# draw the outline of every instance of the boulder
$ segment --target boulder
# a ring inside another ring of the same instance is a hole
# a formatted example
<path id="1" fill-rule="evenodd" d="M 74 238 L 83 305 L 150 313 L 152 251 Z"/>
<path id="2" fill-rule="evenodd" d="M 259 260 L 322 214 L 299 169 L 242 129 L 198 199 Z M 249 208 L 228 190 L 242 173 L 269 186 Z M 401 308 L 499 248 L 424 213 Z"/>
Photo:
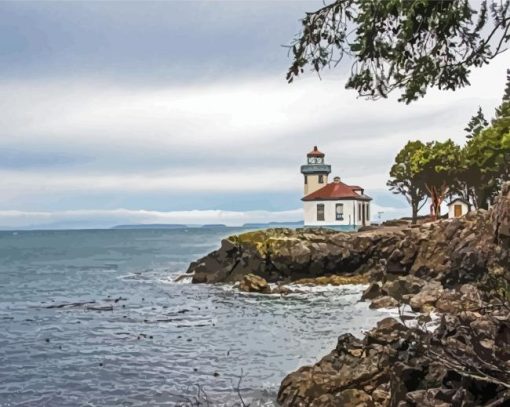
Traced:
<path id="1" fill-rule="evenodd" d="M 305 366 L 290 374 L 282 381 L 277 399 L 281 406 L 358 406 L 372 406 L 373 402 L 367 393 L 357 387 L 360 383 L 375 388 L 379 385 L 379 380 L 384 377 L 384 371 L 389 365 L 388 353 L 379 350 L 365 348 L 365 352 L 359 352 L 365 346 L 360 340 L 349 334 L 345 334 L 339 337 L 336 349 L 324 358 L 313 367 Z"/>
<path id="2" fill-rule="evenodd" d="M 385 345 L 391 344 L 399 340 L 401 336 L 407 329 L 404 325 L 399 322 L 394 318 L 388 317 L 378 322 L 375 328 L 368 332 L 366 335 L 364 342 L 365 345 L 369 345 L 375 343 Z"/>
<path id="3" fill-rule="evenodd" d="M 416 294 L 420 292 L 426 281 L 420 278 L 410 275 L 406 276 L 401 276 L 391 281 L 388 281 L 383 284 L 382 289 L 383 292 L 397 300 L 402 301 L 403 296 L 410 294 Z"/>
<path id="4" fill-rule="evenodd" d="M 438 300 L 442 294 L 443 290 L 442 284 L 437 281 L 430 281 L 425 285 L 419 293 L 415 295 L 410 299 L 409 303 L 413 311 L 424 312 L 429 312 L 435 305 Z"/>
<path id="5" fill-rule="evenodd" d="M 291 293 L 298 292 L 297 290 L 291 290 L 291 289 L 287 287 L 282 285 L 279 285 L 271 289 L 271 294 L 274 294 L 287 295 Z"/>
<path id="6" fill-rule="evenodd" d="M 375 389 L 372 393 L 372 397 L 373 401 L 379 405 L 386 405 L 390 397 L 390 395 L 388 391 L 383 388 L 385 386 L 379 386 L 379 387 Z"/>
<path id="7" fill-rule="evenodd" d="M 369 287 L 363 292 L 362 296 L 362 300 L 371 300 L 381 296 L 382 295 L 381 286 L 377 283 L 373 283 L 369 285 Z"/>
<path id="8" fill-rule="evenodd" d="M 450 289 L 445 289 L 441 294 L 435 303 L 435 307 L 437 311 L 445 313 L 454 313 L 460 311 L 462 307 L 460 301 L 462 294 L 456 290 Z"/>
<path id="9" fill-rule="evenodd" d="M 266 293 L 270 293 L 271 291 L 270 287 L 266 280 L 259 276 L 253 274 L 249 274 L 245 276 L 239 285 L 239 290 L 245 292 Z"/>
<path id="10" fill-rule="evenodd" d="M 383 296 L 381 297 L 375 298 L 371 303 L 369 307 L 372 309 L 387 308 L 393 308 L 398 306 L 399 305 L 399 301 L 398 301 L 392 297 L 388 296 Z"/>

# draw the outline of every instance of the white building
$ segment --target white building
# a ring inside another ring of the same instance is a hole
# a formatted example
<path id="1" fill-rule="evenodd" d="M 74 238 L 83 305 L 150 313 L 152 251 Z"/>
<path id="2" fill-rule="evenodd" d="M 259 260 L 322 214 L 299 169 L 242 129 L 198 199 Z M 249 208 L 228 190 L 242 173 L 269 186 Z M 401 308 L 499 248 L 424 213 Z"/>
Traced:
<path id="1" fill-rule="evenodd" d="M 349 226 L 353 228 L 370 224 L 370 202 L 372 198 L 364 194 L 364 188 L 357 186 L 351 186 L 341 182 L 340 177 L 335 177 L 332 183 L 328 183 L 328 177 L 331 171 L 331 166 L 324 163 L 324 154 L 315 146 L 313 150 L 307 154 L 307 164 L 301 167 L 301 172 L 304 176 L 304 196 L 302 200 L 304 204 L 304 226 Z"/>
<path id="2" fill-rule="evenodd" d="M 448 208 L 448 218 L 457 218 L 463 216 L 469 212 L 469 207 L 468 203 L 464 200 L 460 198 L 456 198 L 449 203 L 447 204 Z"/>

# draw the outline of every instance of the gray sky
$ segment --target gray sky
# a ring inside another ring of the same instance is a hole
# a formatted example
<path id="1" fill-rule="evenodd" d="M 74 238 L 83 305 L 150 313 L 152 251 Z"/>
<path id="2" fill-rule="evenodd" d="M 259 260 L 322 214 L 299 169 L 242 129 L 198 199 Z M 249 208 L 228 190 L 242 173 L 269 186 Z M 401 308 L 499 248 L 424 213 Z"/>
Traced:
<path id="1" fill-rule="evenodd" d="M 394 99 L 374 102 L 357 98 L 354 92 L 344 90 L 345 78 L 340 70 L 325 75 L 321 81 L 311 72 L 290 86 L 283 79 L 289 62 L 285 47 L 299 29 L 299 18 L 322 3 L 316 1 L 206 1 L 148 3 L 94 2 L 19 2 L 0 2 L 0 226 L 14 227 L 61 226 L 108 226 L 120 223 L 238 223 L 269 220 L 301 220 L 302 175 L 298 171 L 312 145 L 321 147 L 334 172 L 348 183 L 364 185 L 385 218 L 408 214 L 405 202 L 386 191 L 387 174 L 396 153 L 408 139 L 430 140 L 452 138 L 462 144 L 464 126 L 480 104 L 489 117 L 501 98 L 509 56 L 504 53 L 489 66 L 473 72 L 470 87 L 454 93 L 431 91 L 425 99 L 406 107 Z"/>

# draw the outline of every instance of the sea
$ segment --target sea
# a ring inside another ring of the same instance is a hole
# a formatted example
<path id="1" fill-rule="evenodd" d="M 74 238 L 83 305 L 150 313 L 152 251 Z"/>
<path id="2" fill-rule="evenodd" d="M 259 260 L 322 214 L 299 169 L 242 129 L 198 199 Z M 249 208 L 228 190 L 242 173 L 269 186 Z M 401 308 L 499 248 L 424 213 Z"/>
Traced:
<path id="1" fill-rule="evenodd" d="M 185 272 L 190 262 L 219 247 L 222 237 L 247 231 L 241 228 L 208 228 L 113 230 L 25 231 L 0 232 L 0 406 L 232 406 L 237 405 L 274 406 L 281 379 L 301 366 L 315 363 L 334 348 L 339 335 L 346 333 L 360 336 L 391 311 L 369 309 L 367 303 L 359 301 L 363 286 L 323 287 L 300 287 L 301 293 L 285 296 L 240 293 L 229 285 L 194 285 L 187 278 L 177 284 L 176 278 Z"/>

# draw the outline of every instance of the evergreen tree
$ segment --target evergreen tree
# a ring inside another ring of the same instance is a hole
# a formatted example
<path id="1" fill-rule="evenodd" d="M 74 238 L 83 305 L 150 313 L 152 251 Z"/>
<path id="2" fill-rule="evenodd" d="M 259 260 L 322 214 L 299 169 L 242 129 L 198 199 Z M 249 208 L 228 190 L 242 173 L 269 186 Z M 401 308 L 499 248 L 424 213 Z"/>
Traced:
<path id="1" fill-rule="evenodd" d="M 502 100 L 502 105 L 497 108 L 496 109 L 496 118 L 500 117 L 505 114 L 504 110 L 504 106 L 510 102 L 510 69 L 507 69 L 507 73 L 506 75 L 507 79 L 505 89 Z"/>
<path id="2" fill-rule="evenodd" d="M 487 127 L 489 123 L 485 118 L 480 106 L 476 115 L 472 116 L 467 126 L 464 130 L 465 130 L 467 134 L 466 138 L 470 139 L 478 135 L 481 131 Z"/>

